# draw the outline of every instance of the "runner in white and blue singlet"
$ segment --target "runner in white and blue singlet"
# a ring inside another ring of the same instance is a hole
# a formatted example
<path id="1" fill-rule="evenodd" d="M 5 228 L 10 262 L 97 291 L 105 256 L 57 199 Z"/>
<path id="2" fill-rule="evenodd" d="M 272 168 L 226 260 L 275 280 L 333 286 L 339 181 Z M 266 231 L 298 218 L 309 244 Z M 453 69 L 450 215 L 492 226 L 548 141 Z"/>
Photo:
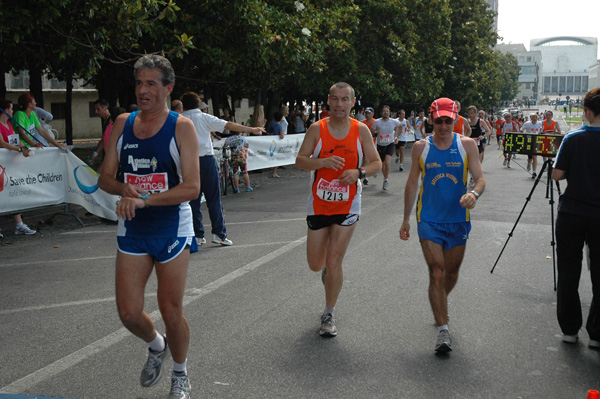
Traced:
<path id="1" fill-rule="evenodd" d="M 171 110 L 160 132 L 148 139 L 138 139 L 133 132 L 133 124 L 138 111 L 129 115 L 117 144 L 122 182 L 142 188 L 150 194 L 164 192 L 181 182 L 181 160 L 175 136 L 175 127 L 179 114 Z M 131 220 L 120 219 L 117 233 L 117 237 L 144 237 L 149 238 L 194 237 L 189 201 L 178 204 L 137 209 L 135 218 Z"/>
<path id="2" fill-rule="evenodd" d="M 118 248 L 115 273 L 117 310 L 122 323 L 129 331 L 148 344 L 148 356 L 140 377 L 140 384 L 144 387 L 156 386 L 162 375 L 163 364 L 170 352 L 173 361 L 170 398 L 190 399 L 190 387 L 187 371 L 187 357 L 189 346 L 189 325 L 183 313 L 183 299 L 188 269 L 190 253 L 197 251 L 189 201 L 197 197 L 200 191 L 200 182 L 198 157 L 199 145 L 192 121 L 168 109 L 165 101 L 173 90 L 175 74 L 169 60 L 157 55 L 146 55 L 139 58 L 134 67 L 136 97 L 140 111 L 121 115 L 115 120 L 98 186 L 107 193 L 122 196 L 117 203 L 116 214 L 119 219 L 117 235 Z M 157 299 L 166 334 L 161 334 L 156 330 L 153 320 L 144 309 L 145 287 L 154 270 L 157 278 Z"/>

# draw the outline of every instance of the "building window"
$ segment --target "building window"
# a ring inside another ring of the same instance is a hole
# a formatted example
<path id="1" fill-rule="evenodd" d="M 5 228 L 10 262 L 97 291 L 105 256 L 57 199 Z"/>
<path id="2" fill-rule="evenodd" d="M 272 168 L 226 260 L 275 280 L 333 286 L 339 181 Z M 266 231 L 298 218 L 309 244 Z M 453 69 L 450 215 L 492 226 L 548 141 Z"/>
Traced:
<path id="1" fill-rule="evenodd" d="M 552 78 L 551 92 L 554 93 L 558 94 L 559 93 L 559 89 L 558 85 L 559 81 L 558 77 L 554 76 L 550 78 Z"/>
<path id="2" fill-rule="evenodd" d="M 66 117 L 66 111 L 67 107 L 66 103 L 51 103 L 51 112 L 53 116 L 53 120 L 64 120 Z"/>
<path id="3" fill-rule="evenodd" d="M 527 62 L 532 62 L 532 57 L 530 56 L 527 57 Z"/>
<path id="4" fill-rule="evenodd" d="M 567 79 L 567 83 L 566 92 L 571 93 L 573 92 L 573 81 L 574 77 L 572 76 L 568 76 Z"/>
<path id="5" fill-rule="evenodd" d="M 564 93 L 566 88 L 566 76 L 560 76 L 559 81 L 559 91 L 560 93 Z"/>
<path id="6" fill-rule="evenodd" d="M 531 83 L 526 83 L 525 85 L 525 89 L 531 89 Z"/>
<path id="7" fill-rule="evenodd" d="M 586 93 L 588 90 L 588 76 L 582 76 L 582 83 L 581 92 Z"/>
<path id="8" fill-rule="evenodd" d="M 574 92 L 581 92 L 581 76 L 577 76 L 575 77 L 574 78 Z"/>

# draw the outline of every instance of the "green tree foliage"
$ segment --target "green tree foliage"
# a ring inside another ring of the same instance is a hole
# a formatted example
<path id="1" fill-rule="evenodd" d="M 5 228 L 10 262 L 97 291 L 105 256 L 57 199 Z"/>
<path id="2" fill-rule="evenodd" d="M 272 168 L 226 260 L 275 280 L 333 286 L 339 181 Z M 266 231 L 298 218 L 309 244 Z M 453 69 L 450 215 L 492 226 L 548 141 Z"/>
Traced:
<path id="1" fill-rule="evenodd" d="M 518 65 L 518 61 L 515 56 L 509 53 L 501 53 L 498 55 L 499 67 L 498 69 L 499 73 L 499 81 L 497 86 L 499 91 L 499 101 L 512 101 L 516 97 L 519 88 L 518 77 L 520 73 L 520 69 Z"/>
<path id="2" fill-rule="evenodd" d="M 442 66 L 440 73 L 444 80 L 443 95 L 460 101 L 464 106 L 475 105 L 482 109 L 498 102 L 499 92 L 495 86 L 498 81 L 499 66 L 498 55 L 492 48 L 496 43 L 499 35 L 492 30 L 493 12 L 487 9 L 486 1 L 480 0 L 453 0 L 450 19 L 452 28 L 450 43 L 452 52 L 447 64 Z"/>
<path id="3" fill-rule="evenodd" d="M 7 23 L 0 28 L 4 70 L 32 69 L 33 64 L 67 81 L 71 77 L 85 77 L 113 102 L 132 101 L 123 92 L 133 90 L 129 82 L 123 83 L 133 62 L 140 54 L 154 52 L 165 54 L 171 59 L 177 73 L 176 96 L 185 90 L 201 91 L 219 105 L 226 105 L 227 98 L 253 98 L 276 109 L 281 101 L 324 100 L 330 85 L 336 81 L 347 81 L 355 87 L 363 104 L 400 106 L 407 103 L 426 105 L 442 94 L 483 108 L 510 94 L 509 86 L 515 82 L 512 64 L 491 49 L 498 37 L 491 29 L 493 17 L 483 0 L 249 0 L 178 0 L 176 5 L 173 0 L 99 0 L 92 2 L 77 0 L 31 0 L 27 2 L 9 2 L 0 11 L 3 20 L 15 21 L 9 32 Z"/>

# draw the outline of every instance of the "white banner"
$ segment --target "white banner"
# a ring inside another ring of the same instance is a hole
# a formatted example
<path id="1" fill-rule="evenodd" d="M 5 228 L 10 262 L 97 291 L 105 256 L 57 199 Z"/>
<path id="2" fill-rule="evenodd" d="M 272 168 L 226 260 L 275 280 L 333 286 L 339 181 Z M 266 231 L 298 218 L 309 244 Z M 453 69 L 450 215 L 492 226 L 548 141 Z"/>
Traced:
<path id="1" fill-rule="evenodd" d="M 247 170 L 254 170 L 263 169 L 294 164 L 297 154 L 304 139 L 305 134 L 294 134 L 290 135 L 286 135 L 281 140 L 278 135 L 250 136 L 246 137 L 248 141 L 249 146 L 247 162 Z M 220 162 L 222 155 L 222 145 L 224 139 L 219 141 L 214 141 L 214 151 L 217 162 Z"/>
<path id="2" fill-rule="evenodd" d="M 113 220 L 117 220 L 115 212 L 117 197 L 108 194 L 97 188 L 98 174 L 70 152 L 64 153 L 56 148 L 34 148 L 34 155 L 26 158 L 19 153 L 5 149 L 0 149 L 0 213 L 10 213 L 28 209 L 65 203 L 72 203 L 80 205 L 93 214 Z"/>

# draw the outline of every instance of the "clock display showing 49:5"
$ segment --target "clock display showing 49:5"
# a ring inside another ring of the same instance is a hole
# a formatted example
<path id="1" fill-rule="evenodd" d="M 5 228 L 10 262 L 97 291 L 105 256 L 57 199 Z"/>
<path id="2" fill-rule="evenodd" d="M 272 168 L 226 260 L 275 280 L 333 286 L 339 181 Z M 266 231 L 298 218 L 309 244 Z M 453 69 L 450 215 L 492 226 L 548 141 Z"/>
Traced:
<path id="1" fill-rule="evenodd" d="M 505 133 L 504 152 L 528 155 L 539 155 L 547 157 L 554 157 L 556 156 L 561 143 L 564 136 L 559 134 L 540 134 L 518 133 Z"/>

